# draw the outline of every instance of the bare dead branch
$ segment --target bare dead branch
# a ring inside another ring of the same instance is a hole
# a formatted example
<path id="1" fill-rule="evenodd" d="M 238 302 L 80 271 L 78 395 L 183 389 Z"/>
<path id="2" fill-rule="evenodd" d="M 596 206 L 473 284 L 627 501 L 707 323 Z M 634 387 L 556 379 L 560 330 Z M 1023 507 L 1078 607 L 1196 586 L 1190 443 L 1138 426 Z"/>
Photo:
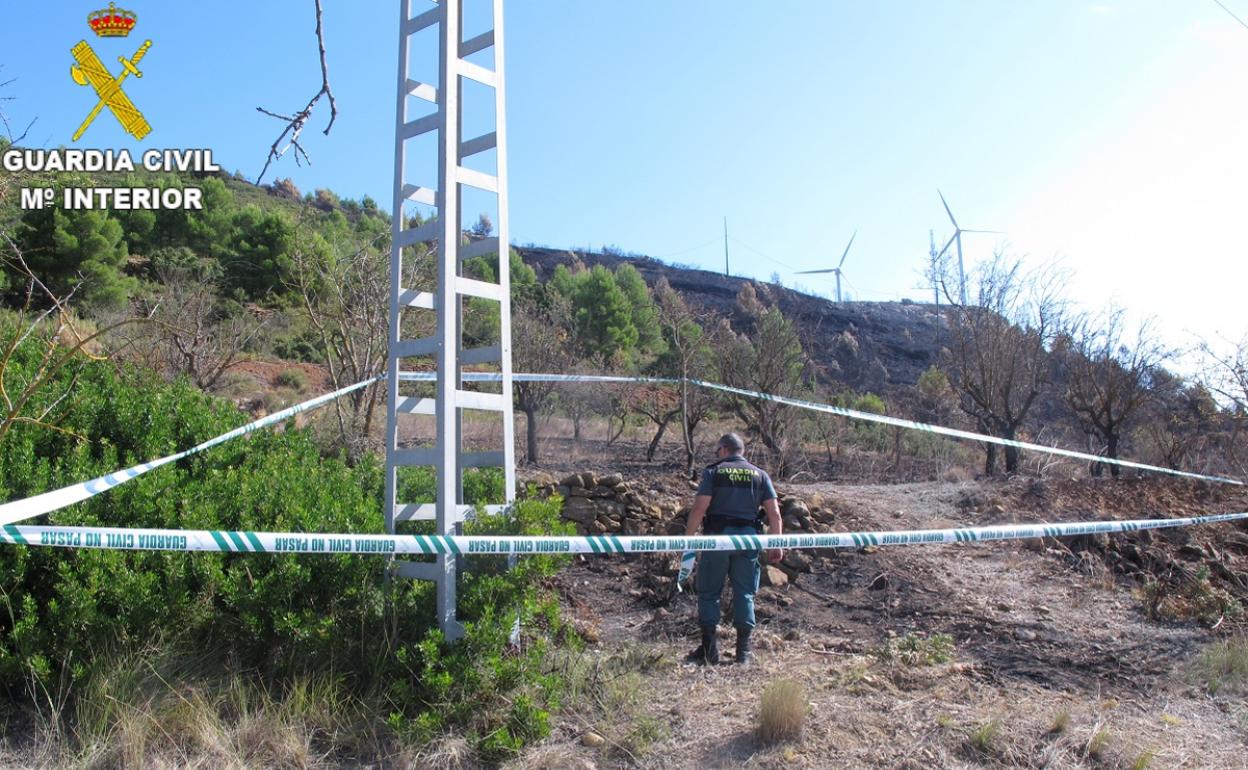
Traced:
<path id="1" fill-rule="evenodd" d="M 24 140 L 38 118 L 32 118 L 23 131 L 19 135 L 14 135 L 10 122 L 7 115 L 4 111 L 0 110 L 0 123 L 4 128 L 4 132 L 11 144 L 16 144 Z M 15 82 L 18 78 L 11 78 L 0 83 L 0 90 Z M 13 101 L 14 97 L 0 97 L 0 101 Z M 0 65 L 0 69 L 3 69 L 3 65 Z"/>
<path id="2" fill-rule="evenodd" d="M 337 116 L 336 100 L 330 85 L 325 44 L 323 32 L 323 15 L 322 0 L 314 0 L 316 24 L 315 33 L 317 39 L 322 82 L 321 87 L 308 102 L 302 110 L 292 115 L 285 115 L 260 107 L 255 108 L 261 113 L 288 123 L 272 145 L 263 168 L 257 179 L 257 185 L 261 181 L 271 164 L 282 157 L 293 147 L 297 165 L 302 165 L 301 158 L 311 164 L 310 157 L 299 142 L 300 135 L 316 106 L 322 98 L 327 98 L 330 106 L 330 118 L 323 132 L 328 137 Z"/>

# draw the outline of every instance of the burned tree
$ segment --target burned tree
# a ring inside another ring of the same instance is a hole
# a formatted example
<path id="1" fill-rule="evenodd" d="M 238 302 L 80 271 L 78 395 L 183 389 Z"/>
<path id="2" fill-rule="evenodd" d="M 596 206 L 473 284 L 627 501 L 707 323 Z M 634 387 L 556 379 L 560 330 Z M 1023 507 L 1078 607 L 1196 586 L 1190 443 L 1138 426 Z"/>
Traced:
<path id="1" fill-rule="evenodd" d="M 1034 403 L 1053 376 L 1048 351 L 1061 327 L 1064 306 L 1058 295 L 1064 281 L 1052 267 L 1029 273 L 1023 271 L 1021 262 L 996 254 L 993 259 L 979 266 L 972 280 L 972 305 L 950 304 L 946 310 L 950 332 L 946 368 L 958 393 L 960 409 L 973 419 L 978 430 L 1006 440 L 1016 440 Z M 1006 473 L 1018 472 L 1019 449 L 1007 445 L 1004 449 Z M 990 475 L 996 472 L 997 446 L 989 443 L 986 447 L 985 472 Z"/>
<path id="2" fill-rule="evenodd" d="M 570 321 L 570 306 L 562 296 L 553 291 L 536 291 L 531 294 L 517 297 L 512 306 L 512 362 L 515 369 L 522 372 L 561 372 L 570 359 L 567 352 Z M 537 431 L 538 418 L 548 413 L 554 404 L 556 382 L 524 382 L 516 381 L 513 385 L 515 407 L 526 415 L 526 460 L 532 466 L 539 462 L 539 449 Z"/>
<path id="3" fill-rule="evenodd" d="M 1081 317 L 1072 324 L 1069 339 L 1070 345 L 1063 355 L 1067 379 L 1066 402 L 1079 418 L 1086 431 L 1101 441 L 1106 458 L 1117 459 L 1120 454 L 1120 445 L 1142 408 L 1153 397 L 1152 378 L 1158 368 L 1170 355 L 1155 337 L 1150 322 L 1141 322 L 1132 339 L 1127 339 L 1124 310 L 1110 307 L 1101 317 Z M 1092 467 L 1093 476 L 1103 473 L 1103 463 L 1095 463 Z M 1110 471 L 1113 477 L 1120 476 L 1121 466 L 1110 464 Z"/>
<path id="4" fill-rule="evenodd" d="M 323 353 L 332 386 L 335 390 L 378 377 L 386 370 L 389 315 L 389 229 L 375 234 L 369 242 L 334 247 L 318 238 L 299 237 L 294 250 L 288 287 L 296 297 Z M 334 401 L 339 438 L 353 460 L 363 453 L 384 392 L 384 384 L 378 382 Z M 407 267 L 411 273 L 422 261 L 414 256 Z"/>
<path id="5" fill-rule="evenodd" d="M 713 369 L 713 348 L 719 327 L 712 325 L 710 316 L 695 312 L 670 285 L 664 276 L 655 285 L 659 322 L 667 348 L 656 361 L 655 370 L 659 375 L 680 378 L 677 410 L 681 420 L 685 468 L 691 479 L 696 477 L 694 462 L 694 440 L 697 427 L 707 417 L 713 404 L 713 395 L 707 389 L 691 385 L 689 380 L 707 378 Z M 660 424 L 660 435 L 664 427 Z"/>
<path id="6" fill-rule="evenodd" d="M 722 382 L 732 387 L 781 396 L 801 396 L 808 390 L 807 375 L 807 358 L 792 324 L 774 307 L 761 312 L 753 338 L 727 333 L 718 351 L 719 374 Z M 797 418 L 797 409 L 767 398 L 749 398 L 733 395 L 726 398 L 729 407 L 774 455 L 777 466 L 776 473 L 782 477 L 788 469 L 788 436 Z"/>

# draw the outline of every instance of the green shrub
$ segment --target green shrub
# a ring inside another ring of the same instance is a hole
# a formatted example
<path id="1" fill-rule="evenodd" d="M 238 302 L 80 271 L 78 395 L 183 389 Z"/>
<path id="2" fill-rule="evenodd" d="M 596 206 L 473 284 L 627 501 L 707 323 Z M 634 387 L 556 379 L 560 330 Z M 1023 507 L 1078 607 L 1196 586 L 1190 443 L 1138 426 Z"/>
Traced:
<path id="1" fill-rule="evenodd" d="M 891 640 L 877 651 L 877 656 L 886 661 L 894 660 L 909 666 L 928 666 L 946 663 L 952 660 L 955 649 L 953 638 L 947 634 L 938 633 L 928 636 L 915 632 L 910 632 L 898 639 Z"/>
<path id="2" fill-rule="evenodd" d="M 275 382 L 276 386 L 302 392 L 308 387 L 308 377 L 302 370 L 292 368 L 281 371 L 276 377 Z"/>
<path id="3" fill-rule="evenodd" d="M 549 732 L 548 711 L 559 701 L 559 680 L 548 675 L 546 652 L 556 635 L 564 635 L 555 603 L 540 592 L 540 583 L 562 563 L 556 556 L 525 557 L 509 570 L 505 557 L 469 557 L 459 585 L 459 615 L 467 627 L 464 641 L 448 646 L 436 628 L 432 584 L 404 580 L 385 585 L 383 559 L 351 555 L 224 554 L 73 550 L 0 545 L 0 685 L 14 702 L 31 702 L 53 692 L 72 698 L 117 661 L 160 640 L 214 662 L 223 677 L 239 675 L 271 685 L 316 675 L 345 681 L 353 694 L 383 696 L 408 734 L 429 735 L 449 725 L 468 725 L 485 755 L 502 756 Z M 260 432 L 149 472 L 113 490 L 48 516 L 53 524 L 134 527 L 312 532 L 382 532 L 382 465 L 370 456 L 354 466 L 323 456 L 306 431 L 289 428 L 283 432 Z M 30 402 L 32 412 L 51 406 L 60 387 L 73 386 L 73 398 L 52 411 L 60 431 L 18 423 L 0 443 L 0 500 L 22 498 L 163 456 L 245 423 L 247 415 L 182 383 L 165 384 L 106 362 L 81 360 L 62 372 L 60 381 Z M 559 519 L 559 501 L 518 503 L 508 514 L 466 522 L 466 532 L 504 534 L 569 532 Z M 464 486 L 469 499 L 502 500 L 502 474 L 494 469 L 470 475 Z M 2 372 L 4 379 L 27 376 L 41 340 L 31 339 Z M 509 641 L 517 617 L 524 621 L 525 635 L 517 649 Z"/>

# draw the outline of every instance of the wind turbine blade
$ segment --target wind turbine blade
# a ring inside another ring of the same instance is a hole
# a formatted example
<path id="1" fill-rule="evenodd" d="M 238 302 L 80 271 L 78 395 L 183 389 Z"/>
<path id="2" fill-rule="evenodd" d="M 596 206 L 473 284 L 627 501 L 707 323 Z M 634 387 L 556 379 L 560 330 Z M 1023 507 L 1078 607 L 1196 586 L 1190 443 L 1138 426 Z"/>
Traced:
<path id="1" fill-rule="evenodd" d="M 954 242 L 957 237 L 957 231 L 955 231 L 955 235 L 950 238 L 949 240 L 941 250 L 936 256 L 936 259 L 938 259 L 946 253 Z"/>
<path id="2" fill-rule="evenodd" d="M 979 230 L 965 229 L 960 232 L 968 233 L 991 234 L 1008 234 L 1003 231 Z"/>
<path id="3" fill-rule="evenodd" d="M 856 237 L 857 231 L 856 229 L 849 241 L 841 259 L 837 267 L 838 269 L 843 265 L 851 247 Z"/>
<path id="4" fill-rule="evenodd" d="M 951 221 L 955 225 L 955 230 L 960 229 L 958 224 L 951 211 L 946 201 L 943 196 L 943 194 L 938 188 L 938 194 L 940 197 L 943 205 Z"/>
<path id="5" fill-rule="evenodd" d="M 833 273 L 837 272 L 840 268 L 834 268 L 832 269 L 826 269 L 807 271 L 798 271 L 794 273 L 799 275 L 804 274 L 820 274 Z"/>

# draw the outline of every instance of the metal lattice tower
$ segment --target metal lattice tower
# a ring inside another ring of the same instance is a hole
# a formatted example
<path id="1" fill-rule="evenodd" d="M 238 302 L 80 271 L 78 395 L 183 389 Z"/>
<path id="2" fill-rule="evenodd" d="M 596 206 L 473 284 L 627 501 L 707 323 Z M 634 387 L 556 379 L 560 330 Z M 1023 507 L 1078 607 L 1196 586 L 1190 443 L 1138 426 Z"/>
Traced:
<path id="1" fill-rule="evenodd" d="M 385 497 L 386 527 L 391 534 L 400 521 L 434 520 L 437 534 L 455 534 L 470 507 L 463 504 L 463 469 L 470 467 L 504 467 L 506 500 L 510 504 L 515 492 L 514 431 L 512 404 L 511 335 L 502 0 L 492 0 L 492 28 L 465 41 L 463 0 L 401 0 L 392 236 Z M 394 561 L 394 575 L 436 582 L 438 623 L 449 640 L 461 637 L 464 630 L 456 618 L 456 553 L 438 553 L 432 561 Z M 465 350 L 463 343 L 464 304 L 469 297 L 500 303 L 498 344 Z M 466 187 L 497 195 L 496 235 L 463 244 L 463 195 Z M 501 446 L 497 451 L 464 452 L 462 430 L 463 410 L 483 410 L 502 418 Z M 469 80 L 494 90 L 494 131 L 464 140 L 464 89 Z M 439 44 L 437 86 L 412 79 L 409 75 L 414 35 L 436 26 Z M 398 498 L 398 469 L 407 466 L 435 467 L 437 504 L 415 504 Z M 411 140 L 437 132 L 437 188 L 409 182 Z M 437 375 L 433 397 L 410 394 L 417 385 L 406 384 L 400 370 L 405 359 L 434 359 Z M 414 249 L 429 249 L 436 267 L 436 291 L 423 291 L 403 285 L 410 278 Z M 434 418 L 437 439 L 433 447 L 406 448 L 401 434 L 412 415 Z M 495 363 L 501 372 L 500 392 L 464 388 L 463 366 Z M 465 259 L 497 254 L 499 283 L 478 280 L 462 275 Z M 436 315 L 436 331 L 431 337 L 407 338 L 415 314 Z M 436 216 L 412 228 L 407 209 L 413 203 L 434 208 Z M 493 174 L 465 166 L 465 159 L 487 157 L 492 150 L 497 162 Z M 493 69 L 468 60 L 493 48 Z M 425 105 L 437 109 L 413 118 Z M 413 15 L 415 5 L 433 6 Z"/>

